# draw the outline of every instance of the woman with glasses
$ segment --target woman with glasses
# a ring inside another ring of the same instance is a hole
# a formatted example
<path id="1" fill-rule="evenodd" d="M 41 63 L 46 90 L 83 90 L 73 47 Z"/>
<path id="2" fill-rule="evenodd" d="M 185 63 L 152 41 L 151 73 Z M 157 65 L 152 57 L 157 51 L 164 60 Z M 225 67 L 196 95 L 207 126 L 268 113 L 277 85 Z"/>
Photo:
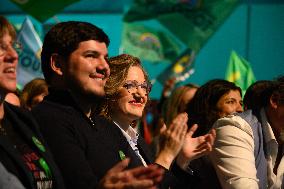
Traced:
<path id="1" fill-rule="evenodd" d="M 7 180 L 4 182 L 0 182 L 0 188 L 20 188 L 39 189 L 64 188 L 62 180 L 57 168 L 41 136 L 38 131 L 38 126 L 29 112 L 24 111 L 19 108 L 4 101 L 5 97 L 8 93 L 16 91 L 16 70 L 18 62 L 18 55 L 16 51 L 20 47 L 18 43 L 15 43 L 15 37 L 16 33 L 12 25 L 4 17 L 0 16 L 0 163 L 4 166 L 2 170 L 6 170 L 17 177 L 24 186 L 16 182 L 12 183 Z M 0 174 L 1 181 L 5 175 Z"/>
<path id="2" fill-rule="evenodd" d="M 102 143 L 98 144 L 98 148 L 103 149 L 101 157 L 106 163 L 118 161 L 126 157 L 130 157 L 131 161 L 129 167 L 135 167 L 141 165 L 147 166 L 149 164 L 155 163 L 164 168 L 166 172 L 165 176 L 161 184 L 160 188 L 188 188 L 193 177 L 192 173 L 189 169 L 188 165 L 190 160 L 200 156 L 210 151 L 214 140 L 214 134 L 210 134 L 197 138 L 191 137 L 196 129 L 196 125 L 187 132 L 187 114 L 183 113 L 178 115 L 169 126 L 168 129 L 162 132 L 161 149 L 156 159 L 154 159 L 143 139 L 131 126 L 134 123 L 141 118 L 145 107 L 149 99 L 149 94 L 151 89 L 151 85 L 139 59 L 130 55 L 123 54 L 109 59 L 110 72 L 110 76 L 106 83 L 105 89 L 106 95 L 106 99 L 99 108 L 102 116 L 101 120 L 109 120 L 102 124 L 96 124 L 102 126 L 97 128 Z"/>

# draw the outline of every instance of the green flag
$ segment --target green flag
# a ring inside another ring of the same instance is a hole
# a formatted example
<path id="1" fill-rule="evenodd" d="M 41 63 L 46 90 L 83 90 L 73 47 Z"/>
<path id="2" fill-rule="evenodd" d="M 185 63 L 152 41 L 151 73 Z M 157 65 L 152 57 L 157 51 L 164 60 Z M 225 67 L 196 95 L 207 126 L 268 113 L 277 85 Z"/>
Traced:
<path id="1" fill-rule="evenodd" d="M 24 11 L 28 14 L 29 14 L 41 22 L 43 22 L 47 20 L 49 18 L 53 16 L 57 13 L 61 11 L 65 7 L 70 4 L 80 0 L 10 0 L 17 5 Z"/>
<path id="2" fill-rule="evenodd" d="M 237 0 L 168 0 L 135 0 L 133 5 L 124 16 L 124 21 L 131 22 L 139 20 L 157 19 L 161 24 L 163 26 L 168 30 L 178 39 L 182 42 L 189 48 L 193 50 L 197 53 L 218 28 L 226 19 L 235 8 L 239 1 Z"/>
<path id="3" fill-rule="evenodd" d="M 124 23 L 123 31 L 122 36 L 122 49 L 123 53 L 131 54 L 138 57 L 143 60 L 146 60 L 152 62 L 158 62 L 168 60 L 172 61 L 177 57 L 179 53 L 181 48 L 178 43 L 176 43 L 174 39 L 162 31 L 157 30 L 139 23 Z"/>
<path id="4" fill-rule="evenodd" d="M 186 11 L 176 12 L 169 14 L 164 14 L 158 17 L 159 22 L 172 32 L 178 38 L 183 42 L 190 48 L 196 52 L 198 52 L 207 41 L 214 33 L 218 28 L 226 19 L 234 9 L 239 1 L 237 0 L 203 0 L 200 6 L 190 11 Z M 185 27 L 179 27 L 181 26 L 187 26 Z"/>
<path id="5" fill-rule="evenodd" d="M 176 12 L 190 11 L 201 6 L 201 0 L 134 0 L 132 5 L 129 9 L 124 16 L 124 21 L 131 22 L 133 21 L 144 20 L 155 18 L 163 14 L 166 14 Z"/>
<path id="6" fill-rule="evenodd" d="M 250 65 L 245 59 L 240 56 L 234 51 L 232 51 L 231 54 L 229 62 L 227 68 L 225 79 L 231 82 L 233 82 L 242 89 L 242 91 L 243 95 L 244 95 L 247 88 L 256 81 L 253 71 Z"/>

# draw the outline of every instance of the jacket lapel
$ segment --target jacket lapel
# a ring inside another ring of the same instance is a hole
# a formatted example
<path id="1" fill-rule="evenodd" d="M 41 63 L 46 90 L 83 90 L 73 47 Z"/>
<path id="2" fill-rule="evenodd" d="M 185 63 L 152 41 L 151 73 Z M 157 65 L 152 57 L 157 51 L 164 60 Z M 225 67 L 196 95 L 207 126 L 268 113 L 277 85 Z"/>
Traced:
<path id="1" fill-rule="evenodd" d="M 140 159 L 133 150 L 119 128 L 111 121 L 104 119 L 106 118 L 97 117 L 95 123 L 97 130 L 98 134 L 97 135 L 97 140 L 102 144 L 100 145 L 105 145 L 107 151 L 108 150 L 114 151 L 118 160 L 122 160 L 119 153 L 122 152 L 126 157 L 130 158 L 130 162 L 128 167 L 133 168 L 131 167 L 136 167 L 142 165 L 143 165 Z"/>

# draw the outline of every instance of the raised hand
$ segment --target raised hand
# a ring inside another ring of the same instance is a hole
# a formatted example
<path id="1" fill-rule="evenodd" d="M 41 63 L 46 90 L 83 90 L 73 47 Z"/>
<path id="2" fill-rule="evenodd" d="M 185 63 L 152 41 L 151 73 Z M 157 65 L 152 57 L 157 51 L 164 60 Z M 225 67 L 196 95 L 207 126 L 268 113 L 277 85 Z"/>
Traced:
<path id="1" fill-rule="evenodd" d="M 107 172 L 100 182 L 99 185 L 98 189 L 153 189 L 157 189 L 156 185 L 161 181 L 163 176 L 164 170 L 155 165 L 151 165 L 147 167 L 143 167 L 143 166 L 128 170 L 125 170 L 129 162 L 128 158 L 117 164 Z"/>
<path id="2" fill-rule="evenodd" d="M 186 169 L 188 165 L 191 160 L 196 159 L 202 156 L 207 154 L 212 151 L 212 147 L 214 143 L 216 137 L 216 133 L 214 129 L 211 130 L 208 134 L 201 136 L 193 138 L 192 137 L 194 133 L 197 129 L 199 125 L 194 124 L 189 130 L 186 135 L 184 142 L 184 144 L 180 152 L 177 157 L 177 163 L 182 169 Z"/>
<path id="3" fill-rule="evenodd" d="M 162 166 L 167 169 L 169 169 L 173 161 L 176 157 L 177 155 L 180 151 L 184 143 L 185 138 L 187 130 L 187 123 L 188 117 L 186 113 L 181 113 L 176 117 L 167 129 L 163 127 L 164 128 L 161 132 L 160 137 L 160 151 L 155 161 L 158 164 Z"/>

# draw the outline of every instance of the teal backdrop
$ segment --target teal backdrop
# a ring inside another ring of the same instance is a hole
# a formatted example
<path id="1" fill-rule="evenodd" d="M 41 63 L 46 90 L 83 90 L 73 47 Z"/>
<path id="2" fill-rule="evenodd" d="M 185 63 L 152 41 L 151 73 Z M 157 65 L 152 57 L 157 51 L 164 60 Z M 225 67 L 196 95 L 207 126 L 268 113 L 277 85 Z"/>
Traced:
<path id="1" fill-rule="evenodd" d="M 190 82 L 200 85 L 211 79 L 218 78 L 224 78 L 226 69 L 231 51 L 234 50 L 240 55 L 247 59 L 251 65 L 257 80 L 271 79 L 284 74 L 284 0 L 272 1 L 274 0 L 260 1 L 255 0 L 253 1 L 242 1 L 224 23 L 207 42 L 196 56 L 194 65 L 195 67 L 195 73 L 184 82 L 178 85 Z M 42 38 L 51 25 L 58 22 L 70 20 L 76 20 L 87 21 L 97 25 L 102 28 L 109 35 L 111 42 L 109 49 L 110 56 L 117 55 L 121 44 L 122 24 L 123 10 L 122 1 L 99 1 L 83 0 L 67 7 L 59 14 L 43 23 L 41 23 L 31 17 L 36 30 Z M 5 16 L 19 28 L 27 15 L 8 0 L 0 0 L 0 14 Z M 163 63 L 155 64 L 147 62 L 142 62 L 148 72 L 151 79 L 153 79 L 170 64 Z M 162 88 L 161 83 L 155 82 L 151 94 L 151 99 L 159 99 Z M 92 6 L 88 6 L 91 2 Z"/>

